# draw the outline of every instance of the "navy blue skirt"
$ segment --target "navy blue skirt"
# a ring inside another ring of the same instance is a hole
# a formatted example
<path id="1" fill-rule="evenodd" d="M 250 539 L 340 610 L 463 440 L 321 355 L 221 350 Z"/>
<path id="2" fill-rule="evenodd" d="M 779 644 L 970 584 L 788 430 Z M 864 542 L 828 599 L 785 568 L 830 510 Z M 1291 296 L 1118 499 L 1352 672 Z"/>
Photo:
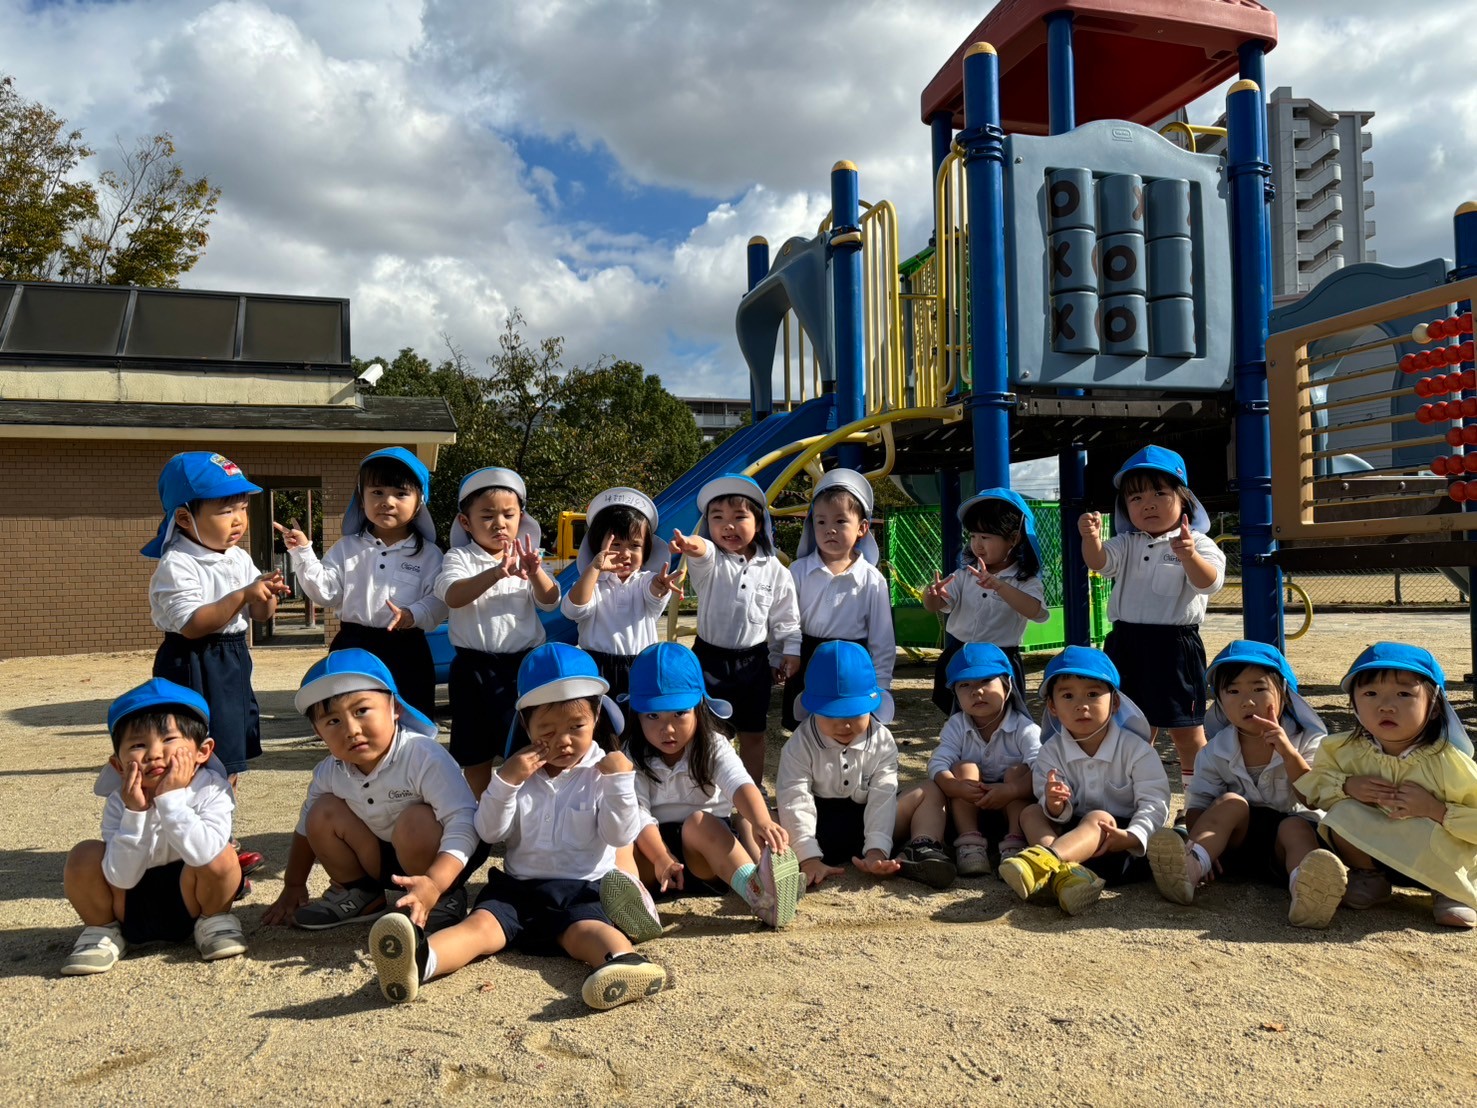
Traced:
<path id="1" fill-rule="evenodd" d="M 166 634 L 154 660 L 153 675 L 192 689 L 206 698 L 210 713 L 209 735 L 215 740 L 215 752 L 229 773 L 237 773 L 247 768 L 247 760 L 261 755 L 259 708 L 251 685 L 253 665 L 245 633 L 208 635 L 194 640 L 173 632 Z"/>
<path id="2" fill-rule="evenodd" d="M 435 668 L 425 631 L 419 628 L 396 631 L 344 621 L 330 646 L 330 650 L 356 648 L 366 650 L 384 663 L 391 673 L 401 698 L 429 718 L 435 718 Z"/>

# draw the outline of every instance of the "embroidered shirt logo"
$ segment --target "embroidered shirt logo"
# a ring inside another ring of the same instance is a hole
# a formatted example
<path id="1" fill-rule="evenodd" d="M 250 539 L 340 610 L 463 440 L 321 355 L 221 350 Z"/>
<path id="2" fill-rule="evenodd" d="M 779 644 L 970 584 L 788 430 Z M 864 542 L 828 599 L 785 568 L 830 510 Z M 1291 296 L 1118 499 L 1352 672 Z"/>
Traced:
<path id="1" fill-rule="evenodd" d="M 390 789 L 387 793 L 387 799 L 392 801 L 396 800 L 411 799 L 416 795 L 414 790 L 406 788 L 399 788 L 395 789 Z"/>

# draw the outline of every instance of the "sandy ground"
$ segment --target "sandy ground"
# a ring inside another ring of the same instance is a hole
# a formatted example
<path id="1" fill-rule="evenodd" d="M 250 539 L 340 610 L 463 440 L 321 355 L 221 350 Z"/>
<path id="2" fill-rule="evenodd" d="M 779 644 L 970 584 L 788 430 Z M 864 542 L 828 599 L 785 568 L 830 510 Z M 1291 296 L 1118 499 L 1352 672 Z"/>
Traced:
<path id="1" fill-rule="evenodd" d="M 148 675 L 145 653 L 0 662 L 0 972 L 7 1002 L 0 1010 L 0 1084 L 11 1103 L 62 1104 L 508 1102 L 539 1104 L 959 1103 L 1123 1104 L 1181 1102 L 1324 1104 L 1450 1103 L 1477 1100 L 1477 1037 L 1471 1014 L 1477 936 L 1437 929 L 1419 893 L 1366 913 L 1343 912 L 1323 934 L 1289 929 L 1281 890 L 1243 885 L 1215 885 L 1191 909 L 1166 904 L 1149 883 L 1113 893 L 1075 920 L 1051 905 L 1022 904 L 994 877 L 967 879 L 948 892 L 854 875 L 806 896 L 791 930 L 766 933 L 738 910 L 736 899 L 679 901 L 666 913 L 667 933 L 642 949 L 667 967 L 672 987 L 658 998 L 595 1015 L 578 1000 L 582 965 L 505 953 L 431 985 L 416 1003 L 393 1008 L 382 1002 L 365 952 L 366 926 L 313 934 L 260 927 L 260 914 L 280 890 L 280 869 L 309 772 L 321 755 L 289 696 L 312 653 L 281 648 L 256 655 L 268 751 L 244 778 L 240 836 L 272 861 L 239 911 L 253 947 L 246 957 L 205 965 L 191 948 L 141 947 L 104 977 L 63 979 L 56 972 L 80 927 L 60 893 L 61 864 L 72 842 L 96 836 L 102 802 L 89 789 L 108 747 L 102 722 L 110 699 Z M 1400 637 L 1432 647 L 1456 680 L 1469 670 L 1465 615 L 1326 617 L 1289 651 L 1305 690 L 1337 729 L 1348 719 L 1335 683 L 1357 650 L 1373 638 Z M 911 664 L 898 672 L 904 777 L 918 779 L 942 721 L 925 697 L 929 669 Z M 1205 638 L 1212 653 L 1239 630 L 1239 619 L 1213 615 Z M 1473 703 L 1463 689 L 1456 701 L 1469 719 Z"/>

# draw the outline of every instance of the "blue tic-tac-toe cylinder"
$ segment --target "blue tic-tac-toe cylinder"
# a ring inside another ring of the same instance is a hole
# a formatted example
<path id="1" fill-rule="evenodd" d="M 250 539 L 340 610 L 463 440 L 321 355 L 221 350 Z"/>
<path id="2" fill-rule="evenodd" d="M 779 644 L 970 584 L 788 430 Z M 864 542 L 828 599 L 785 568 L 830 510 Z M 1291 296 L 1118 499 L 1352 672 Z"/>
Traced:
<path id="1" fill-rule="evenodd" d="M 1066 292 L 1051 297 L 1051 344 L 1054 351 L 1065 354 L 1095 354 L 1099 352 L 1099 337 L 1097 331 L 1098 296 L 1092 292 Z"/>
<path id="2" fill-rule="evenodd" d="M 1138 174 L 1116 174 L 1103 177 L 1098 183 L 1098 231 L 1101 236 L 1107 236 L 1128 233 L 1144 233 L 1144 203 L 1142 179 Z"/>
<path id="3" fill-rule="evenodd" d="M 1145 243 L 1143 236 L 1136 234 L 1121 234 L 1099 238 L 1097 245 L 1097 263 L 1099 292 L 1105 297 L 1133 293 L 1145 295 L 1146 283 L 1144 251 Z"/>
<path id="4" fill-rule="evenodd" d="M 1047 246 L 1047 265 L 1050 276 L 1049 285 L 1052 294 L 1073 291 L 1096 291 L 1098 284 L 1093 255 L 1095 236 L 1090 230 L 1072 229 L 1049 235 Z"/>
<path id="5" fill-rule="evenodd" d="M 1105 297 L 1100 300 L 1099 327 L 1102 354 L 1124 356 L 1145 356 L 1148 352 L 1148 337 L 1147 302 L 1143 296 L 1131 294 L 1121 296 Z"/>
<path id="6" fill-rule="evenodd" d="M 1147 283 L 1148 297 L 1152 301 L 1168 297 L 1189 297 L 1193 295 L 1193 262 L 1192 241 L 1185 237 L 1171 237 L 1151 240 L 1147 243 L 1148 276 Z"/>
<path id="7" fill-rule="evenodd" d="M 1047 223 L 1048 233 L 1074 229 L 1096 231 L 1096 195 L 1091 171 L 1085 168 L 1063 168 L 1050 171 L 1047 176 Z"/>
<path id="8" fill-rule="evenodd" d="M 1173 236 L 1190 236 L 1192 227 L 1190 183 L 1185 179 L 1164 178 L 1151 181 L 1145 186 L 1146 216 L 1146 236 L 1150 241 Z"/>
<path id="9" fill-rule="evenodd" d="M 1155 357 L 1188 358 L 1195 356 L 1197 352 L 1195 339 L 1194 306 L 1192 298 L 1186 296 L 1166 298 L 1152 301 L 1148 304 L 1150 319 L 1150 353 Z"/>

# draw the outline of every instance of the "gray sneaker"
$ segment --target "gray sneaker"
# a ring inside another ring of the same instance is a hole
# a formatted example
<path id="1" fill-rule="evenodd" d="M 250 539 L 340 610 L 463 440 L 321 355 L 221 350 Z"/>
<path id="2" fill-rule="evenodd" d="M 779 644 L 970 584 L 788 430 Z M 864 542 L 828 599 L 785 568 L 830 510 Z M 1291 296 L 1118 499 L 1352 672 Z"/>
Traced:
<path id="1" fill-rule="evenodd" d="M 194 939 L 203 960 L 213 961 L 245 954 L 248 949 L 239 919 L 229 912 L 198 918 L 194 927 Z"/>
<path id="2" fill-rule="evenodd" d="M 328 889 L 323 896 L 309 902 L 297 910 L 294 916 L 294 926 L 309 930 L 330 929 L 354 922 L 374 920 L 385 912 L 385 899 L 381 892 L 337 886 Z"/>
<path id="3" fill-rule="evenodd" d="M 104 926 L 87 926 L 80 934 L 71 953 L 61 968 L 60 974 L 70 976 L 99 974 L 109 971 L 126 952 L 127 946 L 118 924 Z"/>
<path id="4" fill-rule="evenodd" d="M 635 943 L 656 939 L 662 935 L 662 927 L 656 906 L 644 884 L 619 869 L 612 869 L 602 877 L 599 889 L 601 905 L 610 921 Z"/>

